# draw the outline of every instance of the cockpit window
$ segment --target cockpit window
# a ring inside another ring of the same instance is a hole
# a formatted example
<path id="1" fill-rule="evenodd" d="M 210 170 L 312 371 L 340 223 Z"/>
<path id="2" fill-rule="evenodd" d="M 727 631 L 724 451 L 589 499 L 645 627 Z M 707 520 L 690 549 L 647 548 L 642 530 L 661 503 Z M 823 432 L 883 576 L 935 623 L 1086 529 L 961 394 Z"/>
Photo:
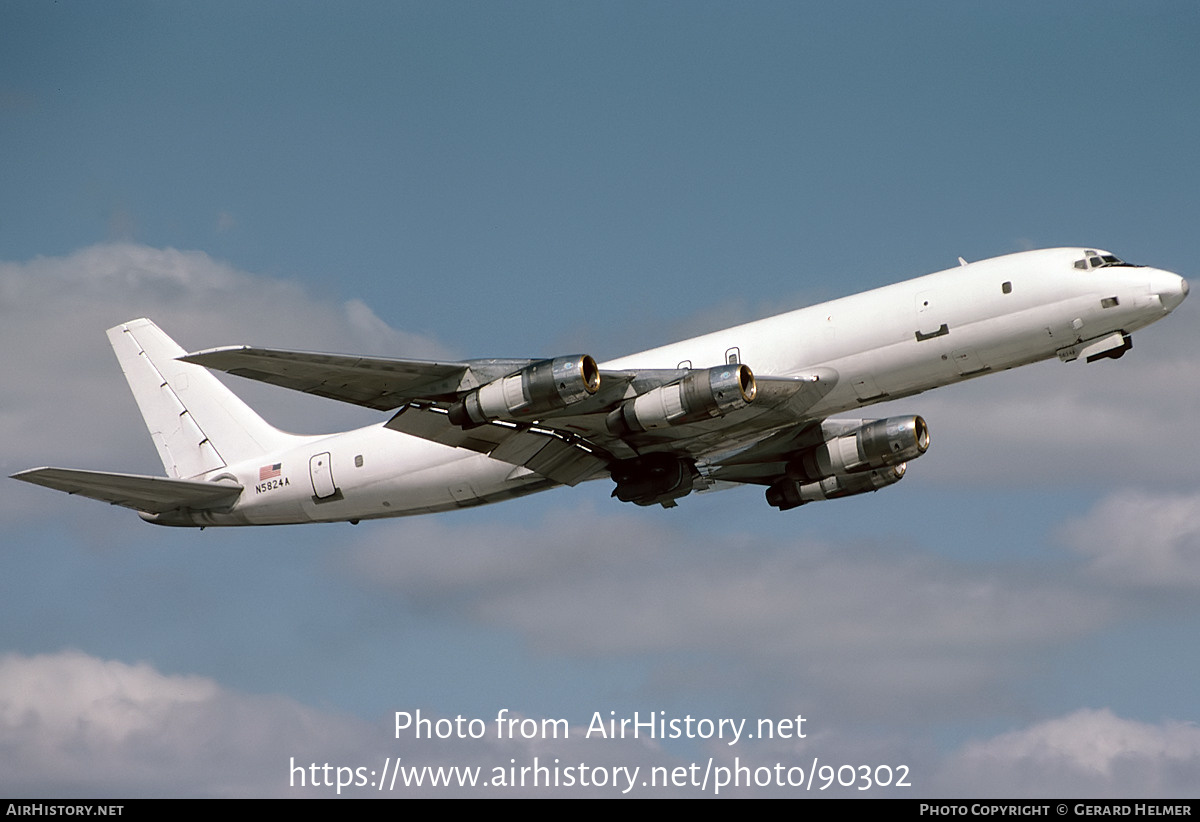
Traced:
<path id="1" fill-rule="evenodd" d="M 1107 267 L 1123 266 L 1128 267 L 1135 267 L 1131 264 L 1123 261 L 1114 255 L 1104 252 L 1086 249 L 1084 258 L 1074 262 L 1074 268 L 1081 270 L 1088 270 Z"/>

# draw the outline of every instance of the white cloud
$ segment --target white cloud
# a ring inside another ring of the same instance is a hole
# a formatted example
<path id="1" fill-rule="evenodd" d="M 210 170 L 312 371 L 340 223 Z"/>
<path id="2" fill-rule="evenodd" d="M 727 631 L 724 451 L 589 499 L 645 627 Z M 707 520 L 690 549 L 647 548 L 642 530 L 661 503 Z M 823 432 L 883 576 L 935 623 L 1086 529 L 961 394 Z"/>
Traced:
<path id="1" fill-rule="evenodd" d="M 483 717 L 484 736 L 474 739 L 418 737 L 411 725 L 396 736 L 394 713 L 375 724 L 310 708 L 286 697 L 253 695 L 230 690 L 203 676 L 163 674 L 150 665 L 106 660 L 75 651 L 30 656 L 0 655 L 0 766 L 7 794 L 49 797 L 187 796 L 191 797 L 334 796 L 340 767 L 344 795 L 381 796 L 369 780 L 397 757 L 408 767 L 481 767 L 479 787 L 441 789 L 432 793 L 476 796 L 489 793 L 481 787 L 500 767 L 510 779 L 512 765 L 526 782 L 495 787 L 490 793 L 501 796 L 544 795 L 553 791 L 531 784 L 534 759 L 544 767 L 608 767 L 609 781 L 589 789 L 574 784 L 570 796 L 618 796 L 621 782 L 611 779 L 612 767 L 678 766 L 680 760 L 650 740 L 585 739 L 586 726 L 571 727 L 566 738 L 499 736 L 494 716 Z M 402 778 L 381 795 L 398 797 L 431 792 L 405 786 Z M 448 718 L 425 710 L 422 717 L 433 724 Z"/>
<path id="2" fill-rule="evenodd" d="M 289 756 L 307 760 L 355 753 L 372 731 L 357 720 L 320 713 L 281 696 L 256 696 L 231 692 L 205 677 L 165 675 L 144 663 L 132 665 L 69 651 L 30 657 L 12 654 L 0 657 L 0 764 L 6 792 L 15 795 L 58 796 L 115 796 L 132 795 L 205 796 L 287 795 Z"/>
<path id="3" fill-rule="evenodd" d="M 1154 724 L 1120 718 L 1107 709 L 1082 709 L 1065 716 L 964 746 L 949 759 L 937 782 L 940 795 L 1050 797 L 1079 796 L 1102 797 L 1192 796 L 1196 787 L 1196 774 L 1200 772 L 1200 729 L 1195 724 L 1169 720 Z"/>
<path id="4" fill-rule="evenodd" d="M 903 705 L 907 711 L 969 710 L 995 699 L 1004 679 L 1027 669 L 1040 650 L 1095 630 L 1112 614 L 1104 597 L 1016 569 L 959 566 L 936 557 L 846 547 L 838 552 L 811 541 L 771 544 L 721 535 L 697 536 L 652 525 L 639 516 L 578 510 L 552 514 L 538 525 L 506 527 L 450 526 L 445 518 L 413 520 L 379 529 L 352 555 L 363 584 L 384 585 L 403 594 L 413 607 L 514 630 L 540 650 L 588 657 L 672 654 L 670 665 L 700 666 L 668 676 L 674 690 L 724 681 L 732 664 L 749 685 L 778 693 L 800 693 L 826 710 L 862 711 L 870 704 L 883 716 Z"/>
<path id="5" fill-rule="evenodd" d="M 1076 551 L 1088 559 L 1094 572 L 1116 584 L 1176 588 L 1200 586 L 1200 494 L 1153 494 L 1127 490 L 1100 500 L 1085 516 L 1068 521 L 1060 530 L 1064 540 Z"/>
<path id="6" fill-rule="evenodd" d="M 92 796 L 332 796 L 334 787 L 299 785 L 313 776 L 309 764 L 381 770 L 386 757 L 414 766 L 479 766 L 484 778 L 494 777 L 495 769 L 539 765 L 640 768 L 635 796 L 697 795 L 695 789 L 649 789 L 640 784 L 654 765 L 671 770 L 698 760 L 701 772 L 710 754 L 719 766 L 809 766 L 814 756 L 824 764 L 864 763 L 908 766 L 908 779 L 923 796 L 1190 796 L 1200 759 L 1200 727 L 1175 720 L 1147 723 L 1120 718 L 1107 709 L 1088 709 L 965 745 L 941 759 L 907 741 L 840 732 L 809 718 L 804 741 L 713 740 L 688 754 L 654 739 L 585 739 L 586 723 L 571 725 L 568 738 L 497 738 L 494 716 L 481 717 L 487 729 L 479 740 L 418 738 L 410 727 L 396 737 L 392 715 L 373 723 L 308 707 L 287 697 L 242 694 L 201 676 L 164 674 L 146 663 L 130 664 L 66 650 L 55 654 L 0 656 L 0 765 L 9 793 L 50 797 Z M 546 796 L 552 788 L 441 789 L 434 793 L 456 795 Z M 797 789 L 773 786 L 724 791 L 733 796 L 795 795 Z M 568 795 L 616 796 L 619 790 L 609 786 L 569 789 Z M 834 784 L 828 794 L 874 796 L 888 791 L 841 790 Z M 344 791 L 348 795 L 381 795 L 362 784 Z M 400 797 L 424 791 L 399 788 L 382 795 Z M 423 710 L 430 722 L 451 718 Z M 321 782 L 336 775 L 318 771 Z M 752 717 L 744 730 L 757 729 Z"/>

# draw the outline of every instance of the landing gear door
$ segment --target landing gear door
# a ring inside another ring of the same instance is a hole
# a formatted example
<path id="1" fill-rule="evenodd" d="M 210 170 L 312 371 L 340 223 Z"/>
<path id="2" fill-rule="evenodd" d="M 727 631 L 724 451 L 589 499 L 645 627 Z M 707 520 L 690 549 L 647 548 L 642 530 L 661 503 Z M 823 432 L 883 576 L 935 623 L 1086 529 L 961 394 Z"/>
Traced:
<path id="1" fill-rule="evenodd" d="M 323 499 L 333 496 L 338 492 L 332 476 L 330 452 L 325 452 L 313 456 L 310 460 L 310 475 L 315 497 Z"/>

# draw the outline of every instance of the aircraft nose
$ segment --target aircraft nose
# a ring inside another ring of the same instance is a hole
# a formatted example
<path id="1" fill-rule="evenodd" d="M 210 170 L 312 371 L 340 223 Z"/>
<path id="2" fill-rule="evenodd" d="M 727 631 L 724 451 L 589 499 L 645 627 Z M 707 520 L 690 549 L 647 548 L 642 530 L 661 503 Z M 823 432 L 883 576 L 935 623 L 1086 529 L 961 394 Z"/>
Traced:
<path id="1" fill-rule="evenodd" d="M 1156 271 L 1151 284 L 1153 294 L 1157 293 L 1166 311 L 1172 311 L 1185 299 L 1189 292 L 1189 285 L 1183 277 L 1167 271 Z"/>

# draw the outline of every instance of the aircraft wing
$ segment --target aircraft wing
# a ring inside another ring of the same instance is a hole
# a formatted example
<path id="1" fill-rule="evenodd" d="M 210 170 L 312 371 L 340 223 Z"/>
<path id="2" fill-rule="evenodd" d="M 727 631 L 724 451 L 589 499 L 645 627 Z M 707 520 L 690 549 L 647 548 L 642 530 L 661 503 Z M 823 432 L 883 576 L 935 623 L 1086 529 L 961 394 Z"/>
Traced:
<path id="1" fill-rule="evenodd" d="M 201 482 L 152 476 L 110 473 L 85 470 L 44 467 L 15 473 L 11 478 L 149 513 L 163 513 L 183 508 L 196 510 L 227 506 L 233 503 L 243 490 L 242 486 L 230 483 Z"/>
<path id="2" fill-rule="evenodd" d="M 412 400 L 421 399 L 451 401 L 461 393 L 529 365 L 533 360 L 480 360 L 446 363 L 431 361 L 365 357 L 236 346 L 210 349 L 181 356 L 180 360 L 286 388 L 384 411 L 395 409 Z"/>
<path id="3" fill-rule="evenodd" d="M 752 406 L 689 424 L 642 432 L 613 432 L 610 421 L 614 408 L 621 402 L 593 398 L 529 424 L 502 419 L 464 428 L 453 423 L 445 406 L 430 402 L 410 402 L 386 423 L 387 428 L 447 445 L 473 450 L 525 468 L 569 486 L 604 474 L 613 462 L 659 452 L 693 459 L 716 452 L 744 450 L 782 426 L 795 425 L 799 416 L 828 392 L 836 382 L 836 374 L 825 368 L 819 372 L 799 377 L 757 379 L 758 395 Z M 639 372 L 629 392 L 636 390 L 638 380 L 645 380 L 648 372 Z M 680 375 L 676 372 L 662 372 L 654 382 Z"/>
<path id="4" fill-rule="evenodd" d="M 806 413 L 838 383 L 837 371 L 823 367 L 795 376 L 755 378 L 744 365 L 730 364 L 704 369 L 650 369 L 601 371 L 590 357 L 564 357 L 551 360 L 514 359 L 472 360 L 445 363 L 287 351 L 242 346 L 212 349 L 179 357 L 184 361 L 284 387 L 381 410 L 398 410 L 385 427 L 413 436 L 482 453 L 570 486 L 601 475 L 621 461 L 633 464 L 650 454 L 694 464 L 718 454 L 742 453 L 779 431 L 806 421 Z M 731 481 L 762 482 L 763 464 L 756 469 L 729 472 Z M 756 461 L 771 463 L 775 458 L 762 454 Z"/>

